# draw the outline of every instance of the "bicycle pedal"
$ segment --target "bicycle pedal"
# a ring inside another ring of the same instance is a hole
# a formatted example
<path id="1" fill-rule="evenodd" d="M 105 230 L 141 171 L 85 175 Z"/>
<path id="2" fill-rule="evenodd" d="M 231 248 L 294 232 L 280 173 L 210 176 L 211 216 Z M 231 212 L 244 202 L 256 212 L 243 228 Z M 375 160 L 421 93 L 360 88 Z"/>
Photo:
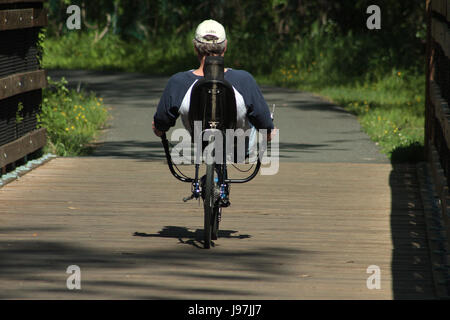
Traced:
<path id="1" fill-rule="evenodd" d="M 220 207 L 229 207 L 231 204 L 229 200 L 227 199 L 221 199 L 219 203 Z"/>

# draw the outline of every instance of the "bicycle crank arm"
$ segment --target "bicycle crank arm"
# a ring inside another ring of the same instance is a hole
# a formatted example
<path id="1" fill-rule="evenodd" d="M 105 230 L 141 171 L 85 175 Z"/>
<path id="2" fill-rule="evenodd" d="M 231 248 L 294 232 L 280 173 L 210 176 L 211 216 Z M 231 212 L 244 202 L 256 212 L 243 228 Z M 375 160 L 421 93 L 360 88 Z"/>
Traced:
<path id="1" fill-rule="evenodd" d="M 183 198 L 183 202 L 186 202 L 195 198 L 196 197 L 192 194 L 191 196 Z"/>

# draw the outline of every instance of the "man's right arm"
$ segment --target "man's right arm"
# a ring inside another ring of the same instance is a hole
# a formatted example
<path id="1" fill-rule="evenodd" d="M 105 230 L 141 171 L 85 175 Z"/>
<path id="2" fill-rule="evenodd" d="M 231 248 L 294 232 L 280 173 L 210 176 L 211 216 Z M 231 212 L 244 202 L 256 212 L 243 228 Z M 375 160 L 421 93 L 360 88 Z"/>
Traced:
<path id="1" fill-rule="evenodd" d="M 251 124 L 259 130 L 262 129 L 266 129 L 270 131 L 274 128 L 273 122 L 270 115 L 270 110 L 264 98 L 260 89 L 252 75 L 246 71 L 242 70 L 234 70 L 233 75 L 233 86 L 235 86 L 237 90 L 243 97 L 246 109 L 246 114 Z"/>

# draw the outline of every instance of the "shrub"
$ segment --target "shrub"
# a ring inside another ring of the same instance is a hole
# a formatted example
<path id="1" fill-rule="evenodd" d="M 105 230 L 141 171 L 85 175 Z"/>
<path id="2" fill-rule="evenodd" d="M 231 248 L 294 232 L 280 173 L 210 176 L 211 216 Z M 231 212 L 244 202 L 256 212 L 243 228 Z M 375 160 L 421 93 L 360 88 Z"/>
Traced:
<path id="1" fill-rule="evenodd" d="M 64 78 L 57 82 L 53 81 L 48 77 L 49 87 L 43 90 L 43 99 L 41 108 L 41 112 L 38 116 L 39 127 L 46 127 L 49 140 L 47 147 L 48 151 L 61 156 L 74 156 L 87 154 L 90 149 L 89 145 L 96 137 L 98 132 L 104 124 L 107 118 L 107 111 L 102 101 L 102 98 L 97 98 L 94 93 L 88 93 L 82 90 L 78 91 L 73 89 L 69 90 L 67 87 L 67 82 Z"/>

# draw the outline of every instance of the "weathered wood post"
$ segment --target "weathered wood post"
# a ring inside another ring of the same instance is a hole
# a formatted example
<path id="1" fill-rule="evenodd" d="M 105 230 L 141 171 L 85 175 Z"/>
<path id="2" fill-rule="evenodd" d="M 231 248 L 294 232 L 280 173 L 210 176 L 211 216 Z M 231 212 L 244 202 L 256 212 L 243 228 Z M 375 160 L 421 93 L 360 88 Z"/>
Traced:
<path id="1" fill-rule="evenodd" d="M 47 24 L 47 13 L 43 6 L 44 0 L 0 0 L 0 167 L 4 174 L 7 165 L 14 165 L 16 161 L 23 159 L 28 155 L 42 148 L 46 142 L 45 129 L 37 129 L 37 117 L 42 99 L 42 88 L 47 85 L 46 72 L 40 68 L 38 56 L 38 35 L 41 28 Z"/>

